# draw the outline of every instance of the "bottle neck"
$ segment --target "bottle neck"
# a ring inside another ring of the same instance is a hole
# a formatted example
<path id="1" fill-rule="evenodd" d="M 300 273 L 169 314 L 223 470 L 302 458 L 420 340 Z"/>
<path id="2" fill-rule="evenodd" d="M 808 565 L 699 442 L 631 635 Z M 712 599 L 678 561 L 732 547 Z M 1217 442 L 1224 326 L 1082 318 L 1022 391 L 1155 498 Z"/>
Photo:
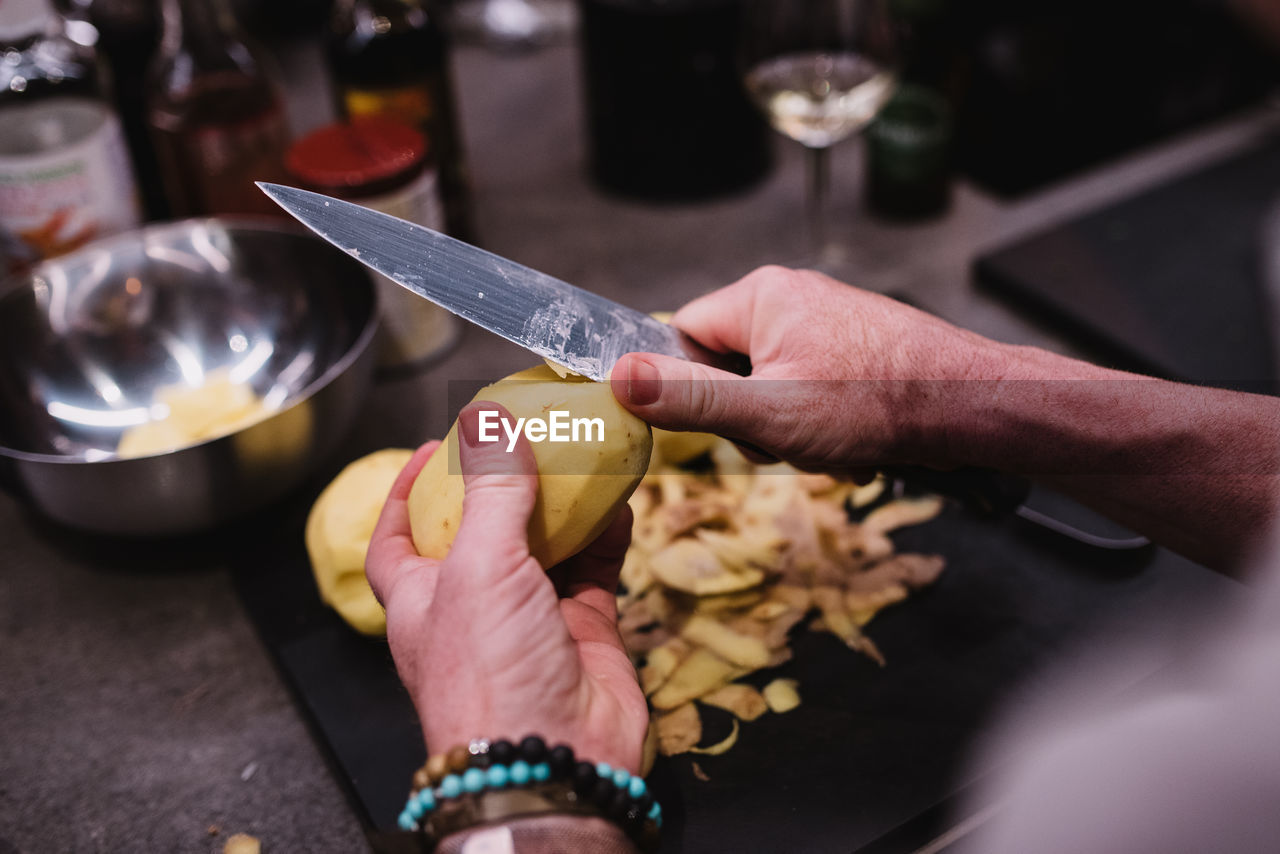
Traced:
<path id="1" fill-rule="evenodd" d="M 234 43 L 240 41 L 238 28 L 226 0 L 161 0 L 162 29 L 161 48 L 172 51 L 182 47 Z"/>
<path id="2" fill-rule="evenodd" d="M 422 30 L 433 24 L 434 6 L 422 0 L 338 0 L 334 7 L 332 17 L 332 29 L 338 34 L 358 33 L 367 39 L 407 30 Z"/>
<path id="3" fill-rule="evenodd" d="M 162 34 L 156 67 L 160 75 L 177 78 L 169 82 L 183 86 L 198 74 L 223 72 L 234 73 L 244 77 L 259 79 L 263 76 L 258 57 L 241 32 L 226 0 L 162 0 Z"/>

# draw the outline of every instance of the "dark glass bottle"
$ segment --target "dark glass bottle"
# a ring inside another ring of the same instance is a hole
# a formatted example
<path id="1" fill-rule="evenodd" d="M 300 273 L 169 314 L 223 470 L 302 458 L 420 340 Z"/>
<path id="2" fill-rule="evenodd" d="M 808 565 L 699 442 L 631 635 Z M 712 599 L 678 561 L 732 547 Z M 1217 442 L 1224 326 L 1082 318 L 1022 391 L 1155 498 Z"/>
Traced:
<path id="1" fill-rule="evenodd" d="M 45 258 L 71 250 L 94 238 L 137 225 L 141 215 L 120 122 L 102 88 L 102 76 L 93 47 L 70 39 L 48 0 L 11 0 L 0 4 L 0 170 L 0 256 L 6 269 L 13 272 Z"/>
<path id="2" fill-rule="evenodd" d="M 603 188 L 626 196 L 659 200 L 693 200 L 741 190 L 760 180 L 772 166 L 770 129 L 742 86 L 739 53 L 745 0 L 580 0 L 582 54 L 592 175 Z"/>
<path id="3" fill-rule="evenodd" d="M 147 68 L 158 47 L 160 32 L 159 6 L 157 0 L 92 0 L 85 10 L 88 20 L 99 33 L 98 50 L 107 63 L 112 79 L 112 94 L 123 125 L 147 219 L 164 219 L 168 211 L 146 115 Z"/>
<path id="4" fill-rule="evenodd" d="M 948 209 L 951 201 L 953 116 L 950 94 L 954 52 L 950 30 L 950 0 L 890 0 L 889 7 L 898 31 L 903 58 L 898 90 L 867 130 L 867 204 L 876 213 L 889 219 L 914 220 L 940 215 Z"/>
<path id="5" fill-rule="evenodd" d="M 336 0 L 327 47 L 340 115 L 350 118 L 387 113 L 411 124 L 427 135 L 428 155 L 438 169 L 447 231 L 464 239 L 473 239 L 468 184 L 454 100 L 449 61 L 449 49 L 440 6 L 430 0 Z"/>
<path id="6" fill-rule="evenodd" d="M 224 0 L 162 0 L 162 45 L 149 74 L 148 121 L 171 213 L 175 216 L 251 213 L 281 216 L 281 210 L 255 187 L 254 181 L 280 182 L 284 177 L 284 156 L 291 138 L 281 95 L 251 47 L 245 42 Z"/>

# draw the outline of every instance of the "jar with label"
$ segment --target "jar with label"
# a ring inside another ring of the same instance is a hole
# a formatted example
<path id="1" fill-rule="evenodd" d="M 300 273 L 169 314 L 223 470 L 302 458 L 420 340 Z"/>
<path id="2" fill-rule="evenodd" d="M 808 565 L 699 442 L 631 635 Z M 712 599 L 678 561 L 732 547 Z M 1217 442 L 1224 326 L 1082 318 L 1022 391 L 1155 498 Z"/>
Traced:
<path id="1" fill-rule="evenodd" d="M 102 92 L 94 49 L 69 39 L 48 0 L 6 0 L 0 4 L 0 178 L 0 255 L 6 272 L 17 272 L 41 260 L 76 248 L 95 238 L 133 227 L 141 221 L 141 212 L 121 123 Z"/>
<path id="2" fill-rule="evenodd" d="M 437 230 L 444 230 L 445 216 L 441 200 L 439 176 L 422 133 L 399 120 L 386 115 L 373 115 L 321 127 L 295 143 L 288 152 L 285 165 L 293 181 L 314 191 L 342 199 Z M 383 332 L 378 361 L 383 372 L 396 373 L 418 368 L 448 352 L 461 333 L 457 319 L 448 311 L 404 289 L 385 277 L 377 276 Z"/>

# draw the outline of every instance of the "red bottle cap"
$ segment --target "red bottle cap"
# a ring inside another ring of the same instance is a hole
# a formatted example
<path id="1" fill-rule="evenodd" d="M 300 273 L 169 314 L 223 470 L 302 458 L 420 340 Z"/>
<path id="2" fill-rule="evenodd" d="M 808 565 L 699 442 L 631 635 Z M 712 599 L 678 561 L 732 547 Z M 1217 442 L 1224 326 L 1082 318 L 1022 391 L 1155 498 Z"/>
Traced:
<path id="1" fill-rule="evenodd" d="M 286 157 L 286 167 L 291 174 L 317 191 L 332 195 L 353 198 L 389 191 L 408 181 L 422 164 L 427 153 L 427 140 L 421 132 L 392 117 L 373 115 L 324 126 L 303 137 L 291 146 Z"/>

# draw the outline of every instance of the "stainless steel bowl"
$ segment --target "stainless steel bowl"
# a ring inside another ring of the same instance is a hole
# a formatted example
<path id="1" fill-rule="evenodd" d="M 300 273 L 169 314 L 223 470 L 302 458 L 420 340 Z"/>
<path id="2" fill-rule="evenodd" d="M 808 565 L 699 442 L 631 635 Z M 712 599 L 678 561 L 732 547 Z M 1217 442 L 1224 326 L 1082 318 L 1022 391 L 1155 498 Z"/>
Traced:
<path id="1" fill-rule="evenodd" d="M 51 261 L 0 288 L 0 467 L 39 510 L 61 523 L 92 531 L 132 535 L 178 534 L 206 528 L 266 504 L 297 484 L 349 427 L 371 380 L 377 319 L 376 289 L 362 265 L 291 227 L 254 220 L 200 219 L 153 226 L 104 240 Z M 269 417 L 232 434 L 168 452 L 127 459 L 115 455 L 123 431 L 152 417 L 156 389 L 184 384 L 197 387 L 208 373 L 220 369 L 249 384 L 275 412 Z"/>

